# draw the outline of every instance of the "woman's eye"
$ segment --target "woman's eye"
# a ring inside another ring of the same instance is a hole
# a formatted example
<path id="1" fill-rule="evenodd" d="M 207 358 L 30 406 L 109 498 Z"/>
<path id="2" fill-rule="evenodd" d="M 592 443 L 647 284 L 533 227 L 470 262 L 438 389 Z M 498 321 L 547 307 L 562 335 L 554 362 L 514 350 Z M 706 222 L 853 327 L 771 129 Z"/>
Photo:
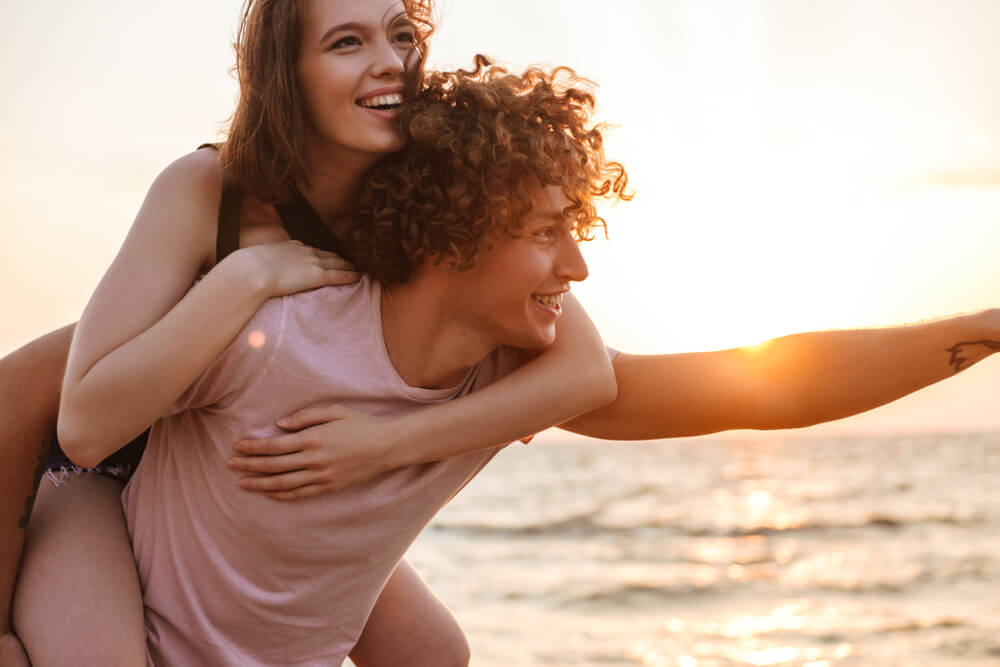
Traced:
<path id="1" fill-rule="evenodd" d="M 415 35 L 412 31 L 408 30 L 407 31 L 399 32 L 393 37 L 394 41 L 406 43 L 411 45 L 415 43 Z"/>
<path id="2" fill-rule="evenodd" d="M 534 232 L 534 236 L 546 240 L 554 239 L 556 234 L 554 228 L 550 227 L 545 227 L 547 228 L 540 229 Z"/>
<path id="3" fill-rule="evenodd" d="M 360 39 L 354 36 L 348 36 L 339 39 L 330 45 L 330 50 L 345 48 L 353 46 L 359 46 L 361 43 Z"/>

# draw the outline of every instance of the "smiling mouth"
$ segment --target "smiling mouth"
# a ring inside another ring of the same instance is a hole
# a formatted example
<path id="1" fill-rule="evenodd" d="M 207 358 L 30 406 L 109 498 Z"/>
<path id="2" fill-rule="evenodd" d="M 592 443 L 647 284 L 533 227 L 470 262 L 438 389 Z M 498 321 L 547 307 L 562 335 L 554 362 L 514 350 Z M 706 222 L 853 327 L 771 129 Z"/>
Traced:
<path id="1" fill-rule="evenodd" d="M 535 294 L 531 295 L 531 298 L 543 305 L 554 310 L 561 310 L 561 303 L 563 299 L 563 293 L 558 293 L 556 294 L 549 294 L 545 295 L 541 294 Z"/>
<path id="2" fill-rule="evenodd" d="M 357 105 L 367 109 L 384 110 L 394 110 L 401 107 L 403 100 L 403 95 L 399 93 L 380 95 L 365 99 L 360 99 L 356 101 Z"/>

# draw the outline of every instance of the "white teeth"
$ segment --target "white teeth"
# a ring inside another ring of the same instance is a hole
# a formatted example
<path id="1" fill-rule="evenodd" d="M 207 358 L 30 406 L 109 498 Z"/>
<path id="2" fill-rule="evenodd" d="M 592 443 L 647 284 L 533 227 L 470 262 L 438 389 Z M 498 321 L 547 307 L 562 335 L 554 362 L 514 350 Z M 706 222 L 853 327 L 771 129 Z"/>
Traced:
<path id="1" fill-rule="evenodd" d="M 402 94 L 396 93 L 397 94 L 382 95 L 357 101 L 359 105 L 364 107 L 397 106 L 402 104 L 403 98 Z"/>
<path id="2" fill-rule="evenodd" d="M 561 305 L 563 295 L 561 294 L 543 295 L 532 295 L 533 299 L 546 306 L 551 308 L 558 309 Z"/>

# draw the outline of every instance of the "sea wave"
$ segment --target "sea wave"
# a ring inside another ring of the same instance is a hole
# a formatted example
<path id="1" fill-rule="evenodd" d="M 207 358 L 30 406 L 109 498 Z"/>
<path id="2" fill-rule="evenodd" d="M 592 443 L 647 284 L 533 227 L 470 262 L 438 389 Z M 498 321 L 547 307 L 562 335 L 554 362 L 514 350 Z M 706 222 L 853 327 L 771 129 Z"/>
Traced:
<path id="1" fill-rule="evenodd" d="M 514 524 L 502 523 L 438 521 L 430 527 L 431 531 L 442 533 L 458 533 L 466 536 L 525 537 L 545 536 L 549 538 L 632 534 L 638 531 L 659 531 L 665 534 L 686 537 L 733 537 L 872 528 L 891 530 L 936 524 L 974 528 L 996 522 L 985 514 L 967 514 L 951 512 L 935 512 L 911 515 L 871 512 L 853 516 L 806 516 L 802 518 L 788 518 L 776 517 L 739 523 L 718 521 L 715 525 L 703 522 L 639 516 L 628 522 L 617 520 L 612 523 L 605 520 L 601 509 L 547 520 Z"/>

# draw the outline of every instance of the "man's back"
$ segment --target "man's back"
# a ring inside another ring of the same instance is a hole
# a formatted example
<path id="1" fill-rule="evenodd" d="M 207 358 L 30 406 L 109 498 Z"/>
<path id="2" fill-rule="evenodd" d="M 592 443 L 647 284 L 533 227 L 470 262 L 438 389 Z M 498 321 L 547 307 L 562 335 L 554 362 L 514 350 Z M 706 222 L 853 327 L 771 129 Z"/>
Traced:
<path id="1" fill-rule="evenodd" d="M 356 285 L 321 289 L 267 302 L 228 349 L 175 404 L 176 413 L 154 425 L 147 452 L 123 499 L 145 597 L 150 664 L 317 665 L 339 664 L 357 640 L 380 589 L 405 551 L 430 519 L 498 450 L 490 449 L 441 462 L 403 468 L 331 494 L 285 503 L 240 489 L 225 463 L 236 440 L 277 436 L 276 419 L 306 405 L 330 401 L 375 414 L 397 414 L 450 399 L 488 384 L 514 368 L 514 355 L 502 349 L 491 354 L 456 387 L 431 390 L 408 386 L 394 369 L 383 341 L 378 284 L 365 279 Z"/>

